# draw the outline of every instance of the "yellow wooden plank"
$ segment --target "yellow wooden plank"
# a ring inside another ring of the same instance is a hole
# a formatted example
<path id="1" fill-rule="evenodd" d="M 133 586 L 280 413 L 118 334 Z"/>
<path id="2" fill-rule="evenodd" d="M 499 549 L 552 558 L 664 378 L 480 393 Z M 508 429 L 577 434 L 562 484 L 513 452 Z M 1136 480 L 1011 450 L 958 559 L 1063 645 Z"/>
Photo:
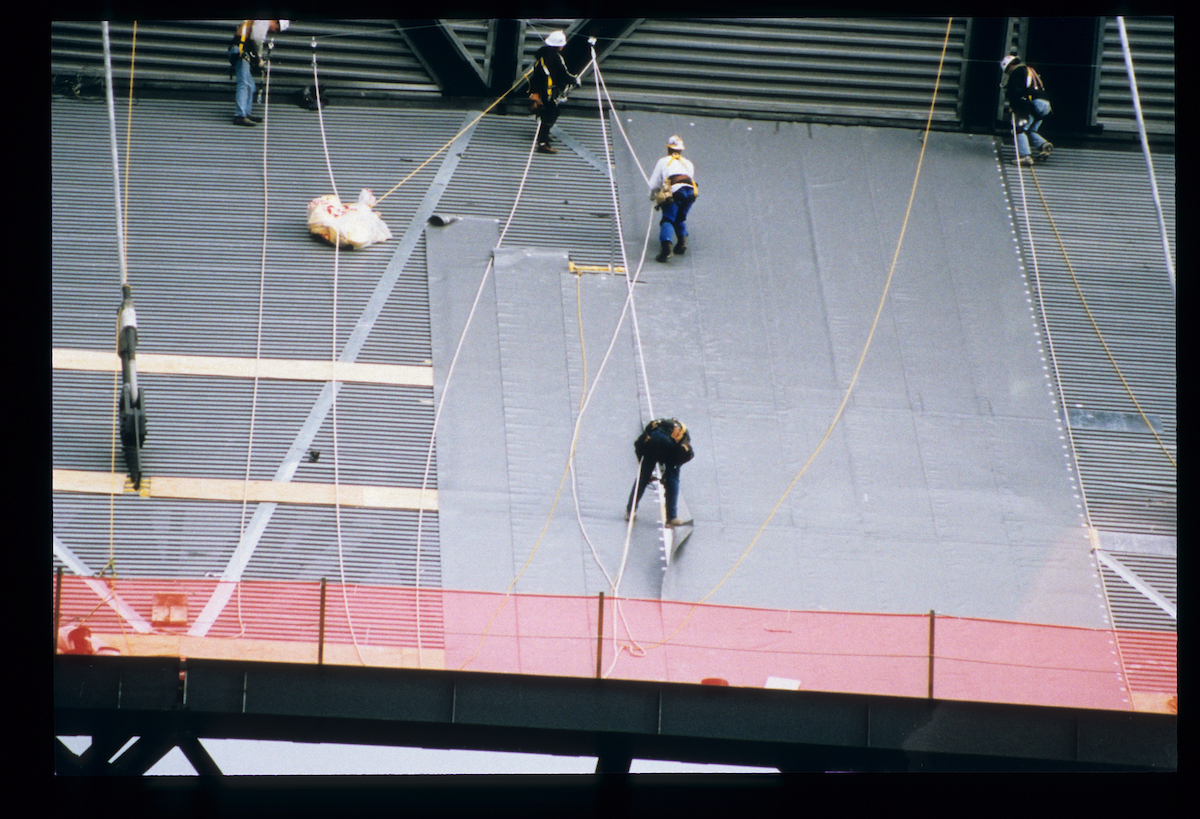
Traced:
<path id="1" fill-rule="evenodd" d="M 257 359 L 257 376 L 261 378 L 291 380 L 356 382 L 414 386 L 433 386 L 432 367 L 355 362 L 267 359 Z M 241 357 L 178 355 L 139 353 L 137 357 L 138 373 L 253 378 L 256 374 L 256 360 Z M 119 357 L 113 352 L 55 348 L 52 355 L 53 369 L 114 372 L 120 369 Z"/>
<path id="2" fill-rule="evenodd" d="M 156 656 L 300 663 L 316 664 L 318 656 L 318 646 L 315 640 L 310 642 L 259 639 L 202 638 L 179 634 L 92 633 L 92 644 L 98 648 L 114 649 L 124 656 Z M 445 669 L 445 649 L 405 647 L 391 647 L 363 645 L 356 646 L 325 642 L 324 662 L 333 665 L 364 665 L 377 667 Z"/>
<path id="3" fill-rule="evenodd" d="M 422 490 L 418 488 L 353 485 L 342 485 L 253 480 L 248 482 L 240 480 L 155 475 L 143 487 L 142 495 L 147 497 L 226 501 L 271 502 L 296 504 L 335 505 L 357 507 L 437 511 L 438 498 L 436 489 Z M 102 472 L 56 469 L 53 473 L 53 491 L 99 494 L 119 494 L 127 490 L 125 476 Z"/>

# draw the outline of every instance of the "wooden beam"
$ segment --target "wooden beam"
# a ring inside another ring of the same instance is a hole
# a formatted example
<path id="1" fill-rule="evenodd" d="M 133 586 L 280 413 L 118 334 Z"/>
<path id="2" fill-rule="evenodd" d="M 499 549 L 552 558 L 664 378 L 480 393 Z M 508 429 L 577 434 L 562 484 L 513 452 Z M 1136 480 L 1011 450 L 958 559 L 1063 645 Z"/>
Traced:
<path id="1" fill-rule="evenodd" d="M 261 378 L 285 380 L 354 382 L 427 387 L 433 387 L 433 367 L 288 359 L 256 359 L 237 357 L 138 353 L 137 360 L 138 373 L 254 378 L 256 374 Z M 107 372 L 119 372 L 121 365 L 116 353 L 77 349 L 53 349 L 53 369 Z"/>
<path id="2" fill-rule="evenodd" d="M 353 507 L 436 511 L 438 507 L 437 490 L 416 488 L 361 485 L 341 485 L 292 482 L 182 477 L 156 475 L 149 479 L 140 493 L 127 488 L 126 476 L 122 474 L 74 470 L 54 469 L 53 474 L 53 491 L 98 494 L 138 494 L 145 497 L 242 502 L 267 502 L 320 505 L 340 505 Z"/>

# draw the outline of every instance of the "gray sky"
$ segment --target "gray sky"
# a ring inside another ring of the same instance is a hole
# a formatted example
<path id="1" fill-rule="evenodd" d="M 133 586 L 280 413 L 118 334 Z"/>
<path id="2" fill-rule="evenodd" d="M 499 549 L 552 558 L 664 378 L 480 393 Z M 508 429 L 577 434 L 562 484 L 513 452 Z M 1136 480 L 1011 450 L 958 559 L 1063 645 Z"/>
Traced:
<path id="1" fill-rule="evenodd" d="M 202 739 L 202 743 L 223 773 L 231 775 L 361 775 L 430 774 L 588 774 L 595 772 L 596 758 L 493 752 L 265 741 Z M 709 765 L 648 760 L 632 760 L 631 773 L 730 773 L 778 772 L 773 768 L 755 768 L 725 765 Z M 169 776 L 194 775 L 195 771 L 177 747 L 150 769 L 148 774 Z M 74 753 L 82 753 L 90 744 L 90 737 L 61 737 Z"/>

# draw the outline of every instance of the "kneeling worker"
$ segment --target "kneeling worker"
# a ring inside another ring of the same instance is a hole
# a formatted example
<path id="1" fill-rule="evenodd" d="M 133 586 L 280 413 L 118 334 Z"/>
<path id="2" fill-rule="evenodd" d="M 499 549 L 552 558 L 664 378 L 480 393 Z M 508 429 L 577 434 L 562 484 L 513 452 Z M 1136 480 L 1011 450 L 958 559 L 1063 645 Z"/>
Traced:
<path id="1" fill-rule="evenodd" d="M 662 465 L 662 482 L 666 492 L 666 505 L 667 525 L 672 527 L 682 523 L 677 514 L 680 467 L 694 457 L 694 451 L 690 444 L 690 437 L 684 424 L 676 419 L 656 419 L 647 424 L 642 433 L 634 442 L 635 453 L 640 462 L 640 470 L 627 504 L 625 519 L 629 520 L 641 499 L 646 487 L 653 479 L 653 471 L 657 463 Z"/>

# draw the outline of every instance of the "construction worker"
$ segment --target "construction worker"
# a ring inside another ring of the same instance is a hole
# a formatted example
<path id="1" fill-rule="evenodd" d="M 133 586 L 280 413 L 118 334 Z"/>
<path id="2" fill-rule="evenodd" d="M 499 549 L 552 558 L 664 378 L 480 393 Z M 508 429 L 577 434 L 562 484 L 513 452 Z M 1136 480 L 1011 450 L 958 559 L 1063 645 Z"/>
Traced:
<path id="1" fill-rule="evenodd" d="M 251 68 L 261 73 L 273 44 L 268 38 L 270 34 L 286 31 L 290 24 L 289 20 L 244 20 L 236 30 L 228 50 L 232 76 L 236 81 L 234 125 L 253 126 L 263 121 L 261 117 L 252 116 L 252 108 L 256 87 Z"/>
<path id="2" fill-rule="evenodd" d="M 630 520 L 648 484 L 654 480 L 653 472 L 656 465 L 661 465 L 661 478 L 666 495 L 666 507 L 667 525 L 673 527 L 684 523 L 677 516 L 680 468 L 694 457 L 689 434 L 685 425 L 677 419 L 663 419 L 652 420 L 634 442 L 635 453 L 640 463 L 639 474 L 630 495 L 624 520 Z"/>
<path id="3" fill-rule="evenodd" d="M 1037 72 L 1014 55 L 1008 55 L 1001 60 L 1002 73 L 1001 84 L 1007 105 L 1015 119 L 1017 158 L 1013 164 L 1032 165 L 1035 159 L 1031 154 L 1031 144 L 1039 159 L 1046 159 L 1054 146 L 1037 132 L 1045 119 L 1051 112 L 1051 105 L 1045 94 L 1044 84 Z"/>
<path id="4" fill-rule="evenodd" d="M 540 118 L 536 149 L 540 153 L 554 154 L 558 152 L 550 143 L 550 131 L 558 117 L 560 103 L 571 86 L 579 84 L 579 78 L 568 71 L 561 49 L 567 44 L 565 33 L 560 30 L 552 32 L 546 39 L 545 43 L 536 53 L 530 81 L 530 110 Z"/>
<path id="5" fill-rule="evenodd" d="M 662 212 L 659 237 L 661 249 L 655 260 L 665 263 L 673 254 L 685 254 L 688 231 L 686 219 L 698 193 L 698 189 L 694 180 L 694 164 L 683 157 L 684 143 L 678 135 L 672 135 L 667 142 L 667 155 L 658 161 L 649 180 L 651 198 Z M 672 235 L 676 241 L 672 249 Z"/>

